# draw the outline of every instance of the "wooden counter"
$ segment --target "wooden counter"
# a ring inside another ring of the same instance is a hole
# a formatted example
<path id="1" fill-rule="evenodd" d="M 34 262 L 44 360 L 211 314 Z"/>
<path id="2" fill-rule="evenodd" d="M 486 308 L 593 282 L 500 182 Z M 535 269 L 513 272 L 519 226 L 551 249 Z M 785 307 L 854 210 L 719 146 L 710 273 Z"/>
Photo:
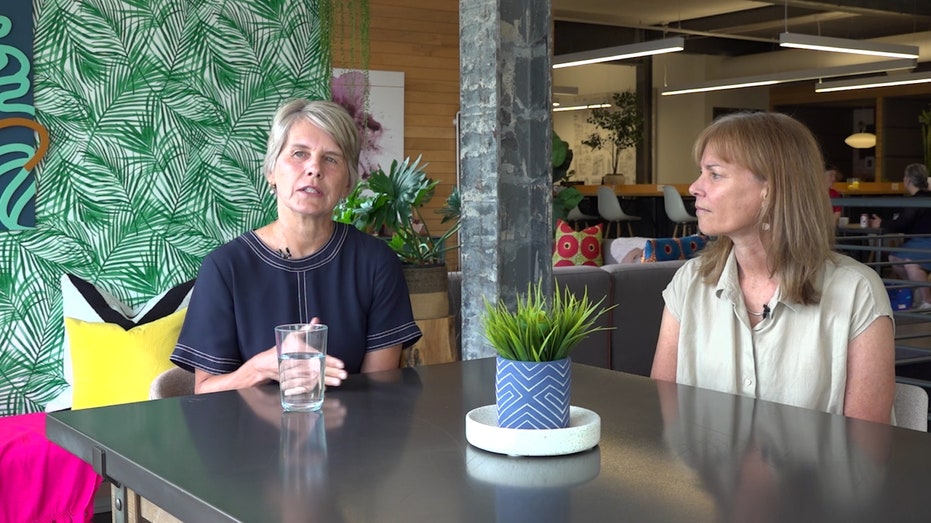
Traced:
<path id="1" fill-rule="evenodd" d="M 907 194 L 903 183 L 887 182 L 861 182 L 856 185 L 843 182 L 834 183 L 832 187 L 844 196 L 863 196 L 892 195 L 903 196 Z"/>
<path id="2" fill-rule="evenodd" d="M 609 185 L 614 191 L 617 196 L 628 197 L 663 197 L 662 184 L 623 184 L 621 185 Z M 586 196 L 597 196 L 597 192 L 599 185 L 576 185 L 575 188 L 582 194 Z M 688 189 L 691 184 L 668 184 L 674 186 L 682 196 L 690 196 Z"/>
<path id="3" fill-rule="evenodd" d="M 877 182 L 861 182 L 856 186 L 843 182 L 833 184 L 833 188 L 845 196 L 862 196 L 895 195 L 902 196 L 907 194 L 903 183 Z M 614 191 L 617 196 L 626 197 L 663 197 L 662 184 L 624 184 L 622 185 L 609 185 Z M 599 185 L 575 185 L 576 189 L 585 196 L 596 196 Z M 691 184 L 668 184 L 674 186 L 682 196 L 690 196 L 688 189 Z"/>

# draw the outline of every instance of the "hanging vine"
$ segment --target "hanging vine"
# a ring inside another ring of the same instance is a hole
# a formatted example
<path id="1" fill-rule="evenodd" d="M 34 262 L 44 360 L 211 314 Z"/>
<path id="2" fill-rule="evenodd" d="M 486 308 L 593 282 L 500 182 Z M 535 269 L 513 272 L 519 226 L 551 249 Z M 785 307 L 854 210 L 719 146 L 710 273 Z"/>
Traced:
<path id="1" fill-rule="evenodd" d="M 921 112 L 919 117 L 919 121 L 921 125 L 922 135 L 922 141 L 924 156 L 924 162 L 927 168 L 931 171 L 931 106 L 928 108 Z"/>
<path id="2" fill-rule="evenodd" d="M 354 70 L 351 74 L 345 74 L 330 84 L 331 90 L 336 90 L 334 83 L 340 83 L 339 88 L 342 92 L 331 92 L 330 97 L 348 110 L 355 120 L 361 136 L 363 150 L 367 149 L 371 134 L 369 127 L 371 122 L 369 76 L 370 40 L 370 11 L 369 0 L 318 0 L 321 17 L 321 28 L 328 52 L 326 56 L 328 69 L 339 68 Z M 359 164 L 364 177 L 367 173 L 366 166 Z"/>

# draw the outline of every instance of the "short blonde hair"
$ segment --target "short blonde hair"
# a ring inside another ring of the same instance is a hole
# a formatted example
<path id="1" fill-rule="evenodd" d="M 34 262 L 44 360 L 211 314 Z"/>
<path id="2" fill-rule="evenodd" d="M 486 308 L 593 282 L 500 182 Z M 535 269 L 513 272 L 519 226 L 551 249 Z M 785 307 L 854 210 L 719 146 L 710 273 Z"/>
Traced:
<path id="1" fill-rule="evenodd" d="M 724 161 L 745 167 L 767 185 L 767 192 L 759 212 L 758 225 L 773 275 L 777 276 L 787 298 L 802 305 L 816 303 L 821 299 L 813 284 L 825 263 L 832 258 L 835 234 L 832 210 L 828 194 L 824 186 L 824 163 L 819 145 L 808 127 L 785 114 L 764 112 L 742 112 L 724 116 L 715 121 L 700 134 L 693 148 L 693 155 L 698 165 L 706 149 L 712 151 Z M 733 245 L 729 238 L 722 237 L 715 240 L 702 256 L 700 273 L 706 283 L 713 284 L 717 282 Z"/>
<path id="2" fill-rule="evenodd" d="M 360 138 L 354 120 L 342 106 L 330 101 L 296 99 L 285 103 L 275 114 L 268 140 L 267 149 L 263 164 L 263 174 L 267 179 L 273 171 L 278 156 L 286 143 L 291 127 L 298 118 L 303 118 L 329 135 L 336 143 L 345 158 L 349 170 L 350 187 L 355 187 L 359 180 Z"/>

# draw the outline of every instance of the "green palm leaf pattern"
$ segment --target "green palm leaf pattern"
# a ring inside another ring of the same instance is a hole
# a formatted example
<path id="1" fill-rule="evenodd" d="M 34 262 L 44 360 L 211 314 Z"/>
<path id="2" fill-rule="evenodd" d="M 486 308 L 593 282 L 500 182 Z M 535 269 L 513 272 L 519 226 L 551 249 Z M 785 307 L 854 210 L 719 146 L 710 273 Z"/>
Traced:
<path id="1" fill-rule="evenodd" d="M 322 98 L 329 97 L 329 36 L 319 18 L 317 3 L 298 0 L 35 0 L 34 90 L 38 121 L 50 131 L 50 149 L 36 172 L 38 188 L 35 229 L 0 234 L 0 416 L 41 410 L 64 386 L 60 355 L 64 332 L 59 278 L 66 271 L 98 284 L 127 303 L 137 305 L 172 286 L 194 277 L 204 256 L 220 244 L 273 219 L 275 206 L 260 172 L 270 120 L 281 102 L 295 97 Z"/>

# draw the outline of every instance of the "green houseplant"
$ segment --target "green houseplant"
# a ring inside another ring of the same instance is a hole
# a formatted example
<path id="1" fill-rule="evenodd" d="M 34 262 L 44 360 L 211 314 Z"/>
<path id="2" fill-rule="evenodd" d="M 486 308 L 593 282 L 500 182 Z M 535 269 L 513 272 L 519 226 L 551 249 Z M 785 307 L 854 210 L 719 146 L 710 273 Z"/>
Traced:
<path id="1" fill-rule="evenodd" d="M 444 207 L 436 211 L 443 215 L 442 223 L 455 222 L 439 237 L 431 235 L 422 213 L 424 205 L 431 200 L 439 182 L 428 177 L 419 157 L 412 162 L 409 157 L 400 162 L 393 160 L 387 173 L 382 169 L 374 170 L 369 177 L 358 184 L 347 198 L 334 209 L 334 219 L 339 222 L 351 224 L 366 232 L 390 236 L 389 244 L 403 263 L 417 265 L 430 265 L 442 263 L 446 252 L 456 249 L 458 245 L 449 243 L 459 229 L 460 197 L 455 186 Z"/>
<path id="2" fill-rule="evenodd" d="M 486 301 L 483 322 L 486 338 L 500 356 L 514 361 L 537 362 L 554 361 L 567 358 L 580 341 L 592 333 L 610 328 L 596 326 L 597 320 L 612 307 L 599 309 L 603 300 L 592 303 L 586 292 L 578 299 L 568 288 L 554 293 L 551 305 L 544 295 L 541 282 L 535 285 L 529 285 L 525 295 L 517 299 L 516 311 L 512 312 L 502 301 L 492 304 Z"/>
<path id="3" fill-rule="evenodd" d="M 423 217 L 424 205 L 433 198 L 438 181 L 428 178 L 419 157 L 413 161 L 406 157 L 402 162 L 393 161 L 388 171 L 379 168 L 357 185 L 347 198 L 334 209 L 334 221 L 355 225 L 359 229 L 385 238 L 402 263 L 415 320 L 446 318 L 448 314 L 448 277 L 444 257 L 446 253 L 459 247 L 453 241 L 459 229 L 460 198 L 458 188 L 454 188 L 445 205 L 436 212 L 443 215 L 442 223 L 453 222 L 445 232 L 438 236 L 432 235 Z"/>
<path id="4" fill-rule="evenodd" d="M 924 157 L 924 162 L 927 168 L 931 171 L 931 105 L 929 108 L 922 111 L 919 116 L 919 122 L 921 126 L 922 136 L 922 142 Z"/>
<path id="5" fill-rule="evenodd" d="M 571 176 L 573 172 L 568 170 L 573 158 L 572 150 L 568 148 L 568 143 L 564 141 L 553 130 L 552 137 L 552 151 L 551 155 L 552 175 L 554 185 L 553 202 L 553 221 L 560 219 L 566 220 L 569 212 L 582 201 L 583 195 L 576 189 L 570 186 L 562 187 Z"/>
<path id="6" fill-rule="evenodd" d="M 571 368 L 570 352 L 588 335 L 609 328 L 597 326 L 596 322 L 610 308 L 600 308 L 603 300 L 593 303 L 586 292 L 578 299 L 568 288 L 555 292 L 551 304 L 544 294 L 541 282 L 530 286 L 523 297 L 518 296 L 516 308 L 513 312 L 501 301 L 494 305 L 486 301 L 483 322 L 486 337 L 498 354 L 496 365 L 496 402 L 499 427 L 525 429 L 555 429 L 568 427 L 570 414 Z"/>
<path id="7" fill-rule="evenodd" d="M 644 118 L 640 109 L 635 92 L 626 91 L 621 93 L 615 92 L 612 96 L 614 103 L 612 107 L 592 109 L 587 121 L 604 131 L 593 132 L 589 137 L 581 142 L 595 150 L 599 150 L 608 146 L 612 147 L 612 174 L 618 174 L 618 168 L 620 156 L 625 149 L 639 145 L 643 137 Z"/>

